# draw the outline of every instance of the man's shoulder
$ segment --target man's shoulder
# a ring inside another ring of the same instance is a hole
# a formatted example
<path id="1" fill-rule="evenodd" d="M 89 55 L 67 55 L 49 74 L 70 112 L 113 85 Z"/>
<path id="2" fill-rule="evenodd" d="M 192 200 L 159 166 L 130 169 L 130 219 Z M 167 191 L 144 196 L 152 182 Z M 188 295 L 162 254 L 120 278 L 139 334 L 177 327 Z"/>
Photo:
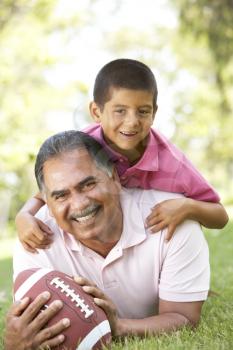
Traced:
<path id="1" fill-rule="evenodd" d="M 181 194 L 162 191 L 152 189 L 130 188 L 124 188 L 123 186 L 121 193 L 121 202 L 124 209 L 127 205 L 128 208 L 133 208 L 135 204 L 145 220 L 151 211 L 152 207 L 161 202 L 167 200 L 185 197 Z"/>
<path id="2" fill-rule="evenodd" d="M 131 198 L 138 203 L 142 203 L 155 204 L 166 200 L 180 198 L 184 198 L 183 194 L 177 193 L 169 192 L 152 189 L 131 188 L 127 188 L 126 190 L 124 187 L 123 192 L 126 198 Z"/>

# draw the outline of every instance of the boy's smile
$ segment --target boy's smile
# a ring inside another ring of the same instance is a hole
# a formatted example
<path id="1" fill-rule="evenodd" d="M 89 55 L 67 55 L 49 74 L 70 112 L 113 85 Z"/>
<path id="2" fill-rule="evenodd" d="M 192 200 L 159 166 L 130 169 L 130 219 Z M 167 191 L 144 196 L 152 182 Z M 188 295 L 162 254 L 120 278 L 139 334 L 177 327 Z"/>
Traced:
<path id="1" fill-rule="evenodd" d="M 141 157 L 145 149 L 147 142 L 147 138 L 154 119 L 155 112 L 153 108 L 153 93 L 145 90 L 135 90 L 123 88 L 112 88 L 112 91 L 110 100 L 106 102 L 102 109 L 94 101 L 90 106 L 91 113 L 96 122 L 100 123 L 104 134 L 105 139 L 111 148 L 126 156 L 130 162 L 134 162 Z"/>

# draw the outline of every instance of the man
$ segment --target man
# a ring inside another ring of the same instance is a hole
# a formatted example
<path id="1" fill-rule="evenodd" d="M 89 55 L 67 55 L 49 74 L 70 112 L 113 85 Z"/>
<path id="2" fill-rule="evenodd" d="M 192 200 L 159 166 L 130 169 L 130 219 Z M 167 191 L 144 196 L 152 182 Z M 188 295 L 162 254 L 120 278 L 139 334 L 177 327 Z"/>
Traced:
<path id="1" fill-rule="evenodd" d="M 35 171 L 37 182 L 47 204 L 38 214 L 39 218 L 47 224 L 54 233 L 54 241 L 49 250 L 41 250 L 36 255 L 23 250 L 22 246 L 18 245 L 14 258 L 14 271 L 15 277 L 20 271 L 34 267 L 46 267 L 62 271 L 71 275 L 78 275 L 75 281 L 84 286 L 85 291 L 95 296 L 95 302 L 104 309 L 110 321 L 113 336 L 156 334 L 174 330 L 186 325 L 194 326 L 198 323 L 203 302 L 207 297 L 209 285 L 209 273 L 208 248 L 198 223 L 188 221 L 180 225 L 171 241 L 165 242 L 165 231 L 153 235 L 145 229 L 144 221 L 155 202 L 178 197 L 178 195 L 151 190 L 130 189 L 130 190 L 121 189 L 116 170 L 99 144 L 86 134 L 76 131 L 69 131 L 55 135 L 47 140 L 42 146 L 37 157 Z M 27 335 L 30 339 L 30 323 L 17 316 L 17 322 L 29 329 Z M 15 332 L 11 339 L 11 346 L 16 338 L 20 339 L 20 332 Z M 15 315 L 9 314 L 8 323 L 13 327 Z M 39 332 L 39 326 L 33 328 L 31 337 L 35 337 L 35 329 Z M 10 325 L 7 329 L 7 334 L 12 334 Z M 41 343 L 49 339 L 48 335 L 42 339 Z M 25 349 L 34 349 L 32 346 Z"/>

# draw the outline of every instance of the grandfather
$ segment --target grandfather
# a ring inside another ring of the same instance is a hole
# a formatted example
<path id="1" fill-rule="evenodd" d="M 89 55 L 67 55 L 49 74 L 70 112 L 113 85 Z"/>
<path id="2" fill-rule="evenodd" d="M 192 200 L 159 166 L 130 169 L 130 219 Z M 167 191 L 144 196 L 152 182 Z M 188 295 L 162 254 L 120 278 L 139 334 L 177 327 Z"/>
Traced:
<path id="1" fill-rule="evenodd" d="M 55 135 L 46 140 L 39 151 L 36 162 L 35 171 L 37 182 L 47 204 L 36 215 L 49 226 L 54 233 L 54 242 L 48 250 L 40 250 L 37 255 L 27 252 L 19 243 L 14 256 L 14 276 L 23 270 L 34 267 L 44 267 L 59 270 L 71 275 L 85 277 L 77 279 L 80 284 L 86 285 L 86 291 L 95 295 L 97 303 L 104 308 L 109 318 L 113 334 L 117 336 L 155 334 L 165 331 L 175 330 L 185 325 L 196 325 L 199 319 L 203 302 L 207 297 L 209 285 L 209 271 L 208 248 L 198 223 L 188 220 L 178 227 L 174 236 L 169 242 L 165 242 L 165 230 L 153 235 L 145 229 L 144 221 L 153 205 L 167 199 L 183 197 L 179 195 L 152 190 L 130 189 L 122 189 L 113 165 L 104 151 L 96 141 L 84 133 L 76 131 L 67 131 Z"/>

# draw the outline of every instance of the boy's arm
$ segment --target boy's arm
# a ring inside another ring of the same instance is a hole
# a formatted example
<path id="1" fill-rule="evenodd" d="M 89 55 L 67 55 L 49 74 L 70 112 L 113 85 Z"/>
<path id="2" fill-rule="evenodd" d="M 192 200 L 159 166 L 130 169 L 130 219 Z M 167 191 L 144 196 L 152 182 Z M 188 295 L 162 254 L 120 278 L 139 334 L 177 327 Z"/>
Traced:
<path id="1" fill-rule="evenodd" d="M 204 226 L 208 228 L 222 229 L 227 223 L 229 218 L 226 211 L 220 202 L 220 198 L 218 194 L 188 159 L 184 154 L 181 154 L 180 163 L 174 176 L 173 181 L 174 192 L 183 194 L 187 198 L 164 201 L 160 203 L 153 208 L 151 214 L 147 217 L 146 226 L 151 229 L 151 232 L 157 232 L 166 227 L 168 228 L 166 238 L 169 240 L 172 236 L 177 226 L 185 220 L 190 219 L 197 221 Z"/>
<path id="2" fill-rule="evenodd" d="M 220 229 L 224 227 L 228 221 L 228 216 L 226 211 L 220 203 L 216 203 L 199 201 L 189 198 L 178 198 L 164 201 L 160 203 L 153 207 L 151 213 L 147 218 L 146 225 L 151 231 L 153 233 L 157 232 L 167 227 L 166 239 L 169 240 L 172 236 L 177 226 L 187 219 L 198 221 L 202 225 L 208 228 L 215 228 Z"/>
<path id="3" fill-rule="evenodd" d="M 25 249 L 31 252 L 36 252 L 36 248 L 44 249 L 50 245 L 52 241 L 52 232 L 49 227 L 40 220 L 35 217 L 34 216 L 40 208 L 44 205 L 44 201 L 41 197 L 40 192 L 32 198 L 27 201 L 21 209 L 16 216 L 15 222 L 19 238 Z"/>

